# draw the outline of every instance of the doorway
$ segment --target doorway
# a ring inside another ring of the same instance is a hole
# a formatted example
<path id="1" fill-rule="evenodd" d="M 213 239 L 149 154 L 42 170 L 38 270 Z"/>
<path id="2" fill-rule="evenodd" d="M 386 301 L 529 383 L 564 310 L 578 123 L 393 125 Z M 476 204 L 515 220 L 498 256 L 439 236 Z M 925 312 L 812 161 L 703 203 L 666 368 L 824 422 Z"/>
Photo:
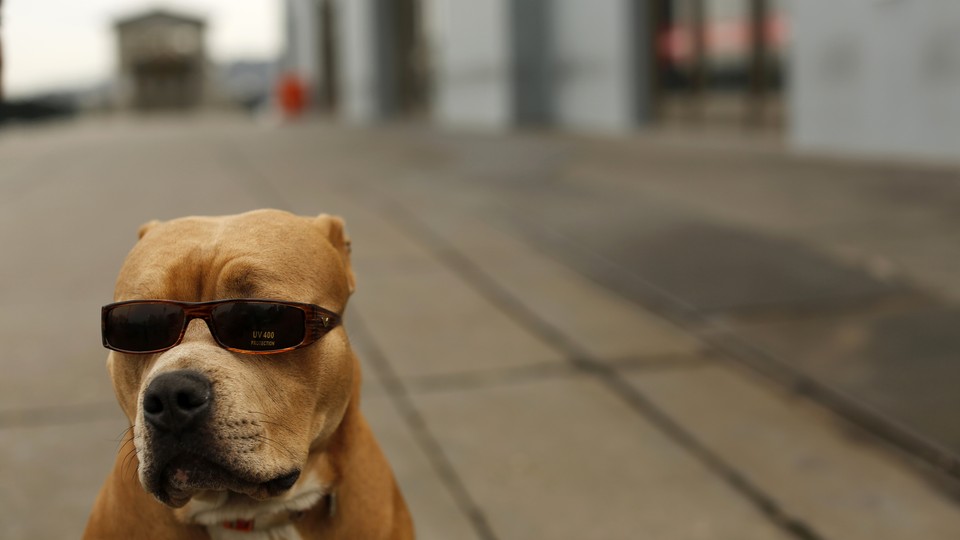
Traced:
<path id="1" fill-rule="evenodd" d="M 784 123 L 784 76 L 788 39 L 785 0 L 657 0 L 654 14 L 655 88 L 658 120 L 663 123 L 694 124 L 704 126 L 741 126 L 760 129 L 780 129 Z"/>

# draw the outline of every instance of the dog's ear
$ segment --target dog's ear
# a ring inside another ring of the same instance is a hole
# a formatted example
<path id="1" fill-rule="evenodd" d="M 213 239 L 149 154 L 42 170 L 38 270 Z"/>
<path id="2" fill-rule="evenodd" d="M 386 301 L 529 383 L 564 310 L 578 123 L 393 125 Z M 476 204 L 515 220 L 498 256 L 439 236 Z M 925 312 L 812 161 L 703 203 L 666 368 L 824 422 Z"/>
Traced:
<path id="1" fill-rule="evenodd" d="M 157 225 L 161 223 L 159 220 L 154 219 L 141 225 L 138 230 L 138 239 L 142 239 L 147 232 L 152 228 Z"/>
<path id="2" fill-rule="evenodd" d="M 350 260 L 351 242 L 345 230 L 345 225 L 343 219 L 337 216 L 333 216 L 328 214 L 321 214 L 315 219 L 329 241 L 337 250 L 340 254 L 347 275 L 349 290 L 352 294 L 355 289 L 355 278 Z"/>

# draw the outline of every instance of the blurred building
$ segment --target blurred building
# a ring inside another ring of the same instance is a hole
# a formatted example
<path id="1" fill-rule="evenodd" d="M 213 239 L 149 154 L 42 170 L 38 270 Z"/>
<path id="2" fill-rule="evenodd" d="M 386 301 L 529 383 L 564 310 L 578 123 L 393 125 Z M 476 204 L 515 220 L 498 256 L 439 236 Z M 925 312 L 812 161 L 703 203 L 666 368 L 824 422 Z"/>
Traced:
<path id="1" fill-rule="evenodd" d="M 122 108 L 144 111 L 193 109 L 203 104 L 208 92 L 207 83 L 208 75 L 204 36 L 205 24 L 202 19 L 158 10 L 117 21 L 116 26 L 119 54 L 119 69 L 118 100 Z"/>
<path id="2" fill-rule="evenodd" d="M 500 129 L 518 126 L 549 126 L 601 132 L 626 132 L 650 126 L 676 125 L 699 129 L 725 128 L 782 134 L 797 147 L 840 152 L 867 152 L 955 157 L 960 149 L 960 2 L 913 0 L 838 2 L 824 0 L 391 0 L 287 0 L 287 67 L 309 84 L 315 106 L 360 124 L 404 117 L 426 118 L 447 125 Z"/>

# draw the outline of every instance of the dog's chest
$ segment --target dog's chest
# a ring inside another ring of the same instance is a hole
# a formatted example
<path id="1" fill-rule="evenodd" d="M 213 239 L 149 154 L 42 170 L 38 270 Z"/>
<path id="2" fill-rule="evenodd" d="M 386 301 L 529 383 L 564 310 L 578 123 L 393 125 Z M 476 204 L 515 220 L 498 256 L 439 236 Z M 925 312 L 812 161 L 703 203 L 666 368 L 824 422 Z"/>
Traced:
<path id="1" fill-rule="evenodd" d="M 272 528 L 268 530 L 258 531 L 238 531 L 215 525 L 207 526 L 207 530 L 212 540 L 303 540 L 301 536 L 292 523 L 286 525 Z"/>

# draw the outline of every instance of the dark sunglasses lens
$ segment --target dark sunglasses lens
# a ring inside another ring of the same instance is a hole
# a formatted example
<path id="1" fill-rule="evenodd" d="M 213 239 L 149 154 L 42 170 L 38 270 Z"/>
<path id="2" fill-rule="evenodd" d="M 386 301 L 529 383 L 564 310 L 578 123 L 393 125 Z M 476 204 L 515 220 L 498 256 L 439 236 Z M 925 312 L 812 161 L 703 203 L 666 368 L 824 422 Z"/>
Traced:
<path id="1" fill-rule="evenodd" d="M 265 302 L 232 302 L 217 306 L 212 313 L 212 319 L 217 336 L 222 344 L 232 348 L 247 351 L 265 351 L 285 349 L 299 345 L 305 337 L 305 314 L 303 310 L 290 306 Z"/>
<path id="2" fill-rule="evenodd" d="M 180 307 L 167 304 L 151 303 L 131 304 L 114 307 L 107 314 L 103 331 L 104 339 L 111 347 L 134 352 L 149 352 L 173 346 L 179 338 L 184 320 L 184 312 Z"/>

